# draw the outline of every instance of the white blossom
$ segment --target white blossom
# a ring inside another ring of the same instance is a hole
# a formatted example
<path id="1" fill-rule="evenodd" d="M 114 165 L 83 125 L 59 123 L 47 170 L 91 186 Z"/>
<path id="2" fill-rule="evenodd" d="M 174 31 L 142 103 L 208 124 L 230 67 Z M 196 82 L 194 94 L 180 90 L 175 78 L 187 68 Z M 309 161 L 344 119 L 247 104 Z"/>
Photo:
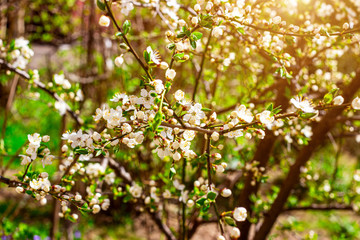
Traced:
<path id="1" fill-rule="evenodd" d="M 265 125 L 268 125 L 273 123 L 275 119 L 275 118 L 270 111 L 266 110 L 261 113 L 260 112 L 259 118 L 260 122 Z"/>
<path id="2" fill-rule="evenodd" d="M 335 105 L 339 105 L 343 104 L 344 100 L 345 99 L 341 96 L 338 96 L 333 99 L 333 104 Z"/>
<path id="3" fill-rule="evenodd" d="M 99 20 L 99 25 L 104 27 L 108 27 L 110 24 L 110 18 L 104 15 L 102 15 Z"/>
<path id="4" fill-rule="evenodd" d="M 240 230 L 236 227 L 234 227 L 230 229 L 230 235 L 231 237 L 236 239 L 240 237 Z"/>
<path id="5" fill-rule="evenodd" d="M 236 207 L 233 213 L 233 216 L 235 220 L 241 222 L 241 221 L 245 221 L 247 216 L 247 212 L 245 208 L 241 207 L 237 207 L 237 209 Z"/>
<path id="6" fill-rule="evenodd" d="M 176 74 L 175 70 L 171 69 L 167 69 L 165 74 L 167 79 L 173 80 L 175 78 Z"/>
<path id="7" fill-rule="evenodd" d="M 301 110 L 302 111 L 306 113 L 315 113 L 316 111 L 311 104 L 310 101 L 309 101 L 305 99 L 301 99 L 301 98 L 297 96 L 297 97 L 291 99 L 290 101 L 296 108 Z"/>
<path id="8" fill-rule="evenodd" d="M 120 56 L 116 57 L 114 61 L 114 62 L 117 67 L 121 67 L 124 61 L 123 57 L 122 56 L 121 54 Z"/>
<path id="9" fill-rule="evenodd" d="M 357 97 L 354 99 L 353 100 L 351 104 L 352 108 L 356 110 L 360 110 L 360 98 L 358 97 Z"/>
<path id="10" fill-rule="evenodd" d="M 140 197 L 142 193 L 142 189 L 139 185 L 135 184 L 134 185 L 130 187 L 129 191 L 131 195 L 135 198 L 139 198 Z"/>

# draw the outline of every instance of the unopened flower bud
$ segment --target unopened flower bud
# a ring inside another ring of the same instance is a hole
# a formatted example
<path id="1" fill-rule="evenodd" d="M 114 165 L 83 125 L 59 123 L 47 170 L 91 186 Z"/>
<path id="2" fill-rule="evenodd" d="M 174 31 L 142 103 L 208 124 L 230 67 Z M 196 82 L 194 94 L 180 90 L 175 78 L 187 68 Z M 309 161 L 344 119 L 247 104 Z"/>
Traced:
<path id="1" fill-rule="evenodd" d="M 197 25 L 198 23 L 198 18 L 196 17 L 192 17 L 191 21 L 193 25 Z"/>
<path id="2" fill-rule="evenodd" d="M 168 69 L 169 65 L 165 62 L 161 62 L 160 64 L 160 68 L 165 70 Z"/>
<path id="3" fill-rule="evenodd" d="M 219 136 L 220 136 L 218 132 L 213 132 L 211 135 L 211 139 L 214 141 L 218 141 L 219 140 Z"/>
<path id="4" fill-rule="evenodd" d="M 194 9 L 197 13 L 198 12 L 201 11 L 201 6 L 199 4 L 195 4 Z"/>
<path id="5" fill-rule="evenodd" d="M 121 67 L 122 63 L 123 65 L 124 60 L 121 54 L 120 56 L 116 57 L 114 61 L 114 62 L 117 67 Z"/>
<path id="6" fill-rule="evenodd" d="M 224 188 L 221 192 L 221 196 L 225 197 L 226 198 L 230 196 L 231 196 L 232 192 L 230 189 Z"/>
<path id="7" fill-rule="evenodd" d="M 45 142 L 45 143 L 50 141 L 50 136 L 46 135 L 45 135 L 42 137 L 42 141 Z"/>

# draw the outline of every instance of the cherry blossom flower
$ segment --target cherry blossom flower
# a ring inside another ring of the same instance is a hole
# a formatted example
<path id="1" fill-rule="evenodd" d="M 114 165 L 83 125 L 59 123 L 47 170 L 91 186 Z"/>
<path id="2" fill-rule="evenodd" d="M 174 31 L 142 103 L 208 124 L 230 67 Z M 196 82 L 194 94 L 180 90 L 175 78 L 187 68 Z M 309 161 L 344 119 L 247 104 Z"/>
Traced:
<path id="1" fill-rule="evenodd" d="M 245 208 L 241 207 L 237 207 L 237 209 L 236 207 L 233 213 L 233 216 L 235 220 L 241 222 L 241 221 L 245 221 L 247 216 L 247 212 Z"/>

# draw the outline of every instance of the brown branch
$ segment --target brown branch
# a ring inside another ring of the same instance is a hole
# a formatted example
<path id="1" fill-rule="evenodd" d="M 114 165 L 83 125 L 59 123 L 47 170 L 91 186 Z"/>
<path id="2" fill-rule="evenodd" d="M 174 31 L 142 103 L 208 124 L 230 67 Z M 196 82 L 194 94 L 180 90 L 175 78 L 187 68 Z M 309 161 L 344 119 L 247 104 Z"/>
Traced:
<path id="1" fill-rule="evenodd" d="M 168 240 L 176 240 L 175 236 L 174 235 L 170 229 L 161 219 L 160 213 L 158 212 L 150 213 L 152 212 L 148 211 L 153 220 L 154 220 L 156 224 L 165 235 Z"/>
<path id="2" fill-rule="evenodd" d="M 192 96 L 192 101 L 196 100 L 195 99 L 196 94 L 198 86 L 202 73 L 204 66 L 206 55 L 206 53 L 208 49 L 212 35 L 212 33 L 213 29 L 212 28 L 209 34 L 209 37 L 208 37 L 206 45 L 203 53 L 199 71 L 197 77 L 195 81 L 195 84 Z"/>
<path id="3" fill-rule="evenodd" d="M 133 55 L 137 61 L 143 69 L 150 80 L 152 80 L 153 79 L 151 75 L 148 70 L 148 69 L 139 57 L 135 50 L 134 49 L 125 35 L 126 34 L 122 34 L 122 37 L 126 44 L 129 48 L 129 50 Z M 118 24 L 115 18 L 107 1 L 104 1 L 108 13 L 110 18 L 112 19 L 114 24 L 116 28 L 119 32 L 122 32 L 122 30 L 120 26 Z"/>
<path id="4" fill-rule="evenodd" d="M 64 173 L 60 179 L 64 178 L 70 171 L 72 167 L 76 164 L 78 160 L 80 155 L 78 154 L 76 154 L 75 157 L 68 168 L 66 169 Z"/>
<path id="5" fill-rule="evenodd" d="M 46 88 L 45 84 L 41 82 L 34 82 L 35 86 L 38 88 L 43 90 L 44 91 L 54 99 L 57 101 L 62 102 L 66 105 L 66 110 L 70 115 L 76 122 L 78 125 L 82 125 L 83 122 L 76 113 L 72 111 L 69 105 L 65 103 L 63 99 L 60 98 L 58 94 Z M 23 78 L 27 80 L 29 80 L 31 79 L 30 75 L 26 72 L 22 70 L 16 68 L 10 64 L 6 62 L 2 59 L 0 59 L 0 66 L 5 69 L 9 70 L 17 74 Z"/>
<path id="6" fill-rule="evenodd" d="M 198 228 L 199 227 L 204 224 L 216 223 L 218 222 L 218 218 L 217 217 L 213 217 L 207 220 L 202 220 L 204 219 L 198 220 L 200 219 L 195 219 L 193 222 L 193 224 L 191 228 L 188 232 L 188 239 L 192 239 L 191 238 L 196 232 Z"/>
<path id="7" fill-rule="evenodd" d="M 14 188 L 19 186 L 28 185 L 25 183 L 23 183 L 19 181 L 14 180 L 10 180 L 9 178 L 4 177 L 0 175 L 0 182 L 5 184 L 9 186 L 8 187 Z"/>
<path id="8" fill-rule="evenodd" d="M 207 162 L 207 167 L 208 181 L 208 185 L 209 191 L 211 191 L 212 179 L 211 172 L 212 164 L 211 166 L 210 155 L 210 136 L 208 133 L 206 136 L 206 146 Z"/>
<path id="9" fill-rule="evenodd" d="M 17 75 L 16 74 L 11 84 L 10 92 L 9 95 L 5 110 L 4 122 L 3 123 L 1 133 L 1 138 L 4 139 L 5 139 L 6 127 L 7 125 L 8 115 L 11 109 L 12 104 L 15 97 L 16 89 L 18 85 L 19 76 Z M 0 165 L 2 165 L 1 161 L 0 160 Z"/>
<path id="10" fill-rule="evenodd" d="M 122 166 L 115 160 L 111 158 L 109 158 L 109 164 L 110 168 L 112 168 L 117 176 L 121 177 L 127 184 L 131 184 L 133 181 L 130 174 L 126 171 L 126 169 Z"/>
<path id="11" fill-rule="evenodd" d="M 351 205 L 339 204 L 325 205 L 321 204 L 313 204 L 309 206 L 306 206 L 292 207 L 284 209 L 284 212 L 293 211 L 313 210 L 320 211 L 339 210 L 349 210 L 353 211 L 353 207 Z"/>

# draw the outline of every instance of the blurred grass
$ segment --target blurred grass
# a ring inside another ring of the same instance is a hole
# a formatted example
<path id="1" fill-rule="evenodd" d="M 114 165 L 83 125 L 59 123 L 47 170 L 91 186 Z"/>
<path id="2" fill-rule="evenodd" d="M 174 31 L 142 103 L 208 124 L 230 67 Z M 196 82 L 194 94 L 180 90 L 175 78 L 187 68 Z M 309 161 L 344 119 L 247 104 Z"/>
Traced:
<path id="1" fill-rule="evenodd" d="M 58 152 L 60 140 L 60 127 L 61 117 L 57 111 L 51 111 L 51 107 L 48 106 L 47 102 L 54 102 L 51 98 L 44 93 L 40 93 L 40 101 L 31 99 L 23 93 L 19 93 L 16 97 L 9 115 L 6 130 L 4 143 L 5 149 L 4 154 L 12 156 L 27 140 L 27 135 L 32 134 L 36 132 L 42 135 L 48 135 L 51 137 L 51 141 L 47 144 L 51 151 L 54 153 Z M 19 158 L 12 163 L 11 168 L 17 167 L 21 163 Z M 1 111 L 0 124 L 2 127 L 4 120 L 4 110 Z M 11 157 L 3 157 L 4 159 L 3 163 L 6 164 Z"/>

